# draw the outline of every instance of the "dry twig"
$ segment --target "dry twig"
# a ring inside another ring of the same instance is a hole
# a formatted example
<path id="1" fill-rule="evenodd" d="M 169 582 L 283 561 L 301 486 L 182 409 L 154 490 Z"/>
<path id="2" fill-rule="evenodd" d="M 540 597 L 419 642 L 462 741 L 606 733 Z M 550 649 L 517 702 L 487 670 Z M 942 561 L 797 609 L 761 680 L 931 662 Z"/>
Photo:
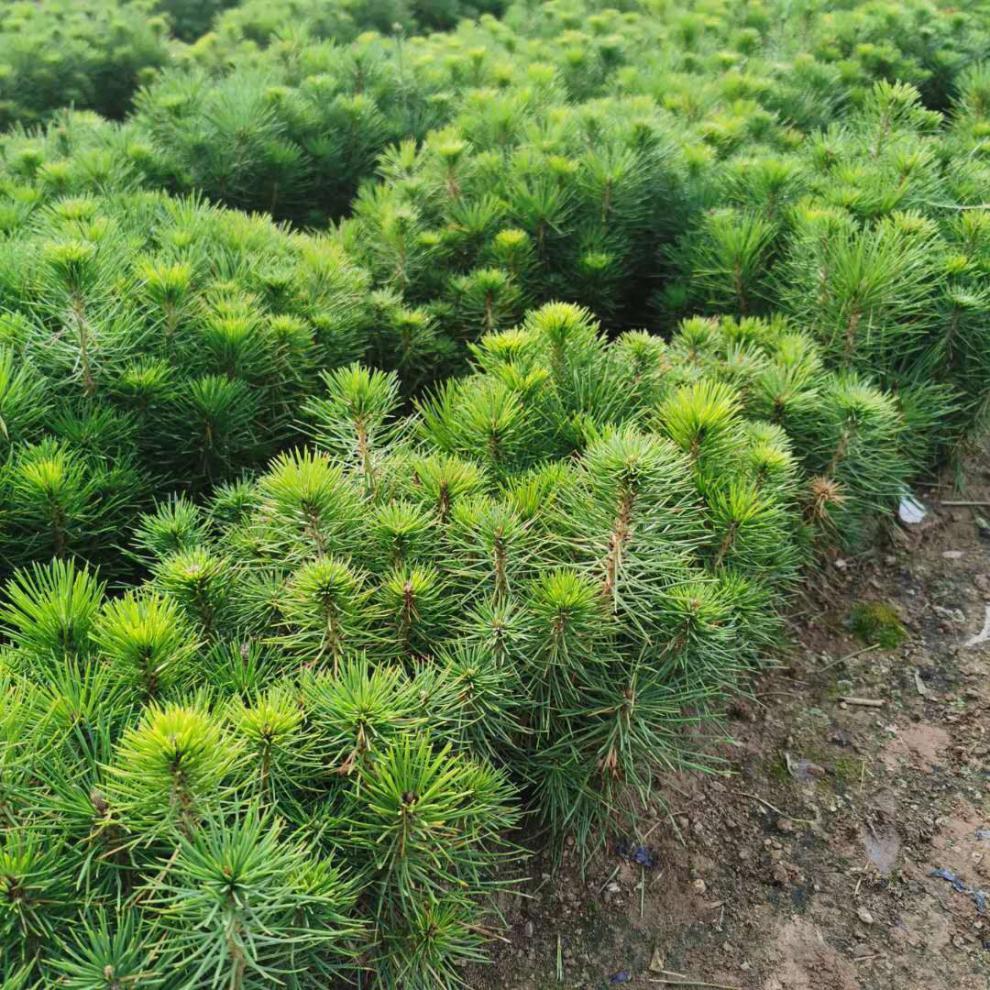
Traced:
<path id="1" fill-rule="evenodd" d="M 842 696 L 839 700 L 845 704 L 862 707 L 871 707 L 876 708 L 883 707 L 887 702 L 883 699 L 875 699 L 852 696 Z"/>

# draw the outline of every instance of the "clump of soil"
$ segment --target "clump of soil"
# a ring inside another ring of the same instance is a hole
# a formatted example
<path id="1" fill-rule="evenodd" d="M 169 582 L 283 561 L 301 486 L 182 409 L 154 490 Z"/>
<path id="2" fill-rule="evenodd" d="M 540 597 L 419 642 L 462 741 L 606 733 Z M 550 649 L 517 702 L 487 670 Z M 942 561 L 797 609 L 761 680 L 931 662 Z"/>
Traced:
<path id="1" fill-rule="evenodd" d="M 615 845 L 585 867 L 566 858 L 559 870 L 538 864 L 509 913 L 510 929 L 490 968 L 469 974 L 469 986 L 490 990 L 593 990 L 612 987 L 717 986 L 747 990 L 988 990 L 990 972 L 990 641 L 978 641 L 990 609 L 990 545 L 978 523 L 979 507 L 941 505 L 934 491 L 926 493 L 932 512 L 924 524 L 894 533 L 891 545 L 860 561 L 832 561 L 828 580 L 794 619 L 795 649 L 784 665 L 758 680 L 752 698 L 735 705 L 724 775 L 672 777 L 659 783 L 666 807 L 657 806 L 638 855 Z M 865 648 L 847 621 L 854 606 L 866 602 L 887 602 L 907 637 Z M 974 465 L 966 500 L 990 501 L 990 471 Z"/>

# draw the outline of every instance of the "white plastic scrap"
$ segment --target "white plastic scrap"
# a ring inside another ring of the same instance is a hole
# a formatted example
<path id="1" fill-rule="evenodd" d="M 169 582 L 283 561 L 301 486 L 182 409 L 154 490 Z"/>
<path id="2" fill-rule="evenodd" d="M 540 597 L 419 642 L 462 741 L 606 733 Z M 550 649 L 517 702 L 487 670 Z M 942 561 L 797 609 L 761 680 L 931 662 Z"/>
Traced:
<path id="1" fill-rule="evenodd" d="M 901 522 L 910 525 L 916 525 L 922 523 L 927 515 L 927 511 L 924 505 L 919 501 L 910 493 L 906 493 L 901 496 L 898 508 L 898 516 Z"/>
<path id="2" fill-rule="evenodd" d="M 976 635 L 971 638 L 965 643 L 965 647 L 972 647 L 990 640 L 990 605 L 985 605 L 985 611 L 984 624 L 982 630 Z"/>

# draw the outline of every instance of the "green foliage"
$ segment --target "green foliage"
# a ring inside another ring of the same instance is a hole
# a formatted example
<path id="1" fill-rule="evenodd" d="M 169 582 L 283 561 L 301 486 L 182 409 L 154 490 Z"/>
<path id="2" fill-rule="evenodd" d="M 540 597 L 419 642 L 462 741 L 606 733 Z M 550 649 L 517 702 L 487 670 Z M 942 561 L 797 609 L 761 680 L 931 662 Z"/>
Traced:
<path id="1" fill-rule="evenodd" d="M 458 0 L 350 0 L 329 4 L 321 0 L 242 0 L 214 21 L 213 31 L 215 37 L 203 40 L 201 47 L 221 45 L 225 47 L 248 42 L 265 48 L 289 33 L 292 27 L 304 26 L 308 38 L 348 42 L 367 30 L 387 34 L 450 29 L 461 19 L 484 13 L 500 14 L 505 5 L 503 0 L 485 0 L 466 4 Z"/>
<path id="2" fill-rule="evenodd" d="M 4 635 L 19 649 L 38 658 L 80 657 L 88 654 L 90 630 L 103 596 L 104 586 L 90 570 L 78 568 L 74 563 L 55 560 L 47 568 L 37 565 L 16 574 L 7 586 L 2 615 Z"/>
<path id="3" fill-rule="evenodd" d="M 162 985 L 165 979 L 153 962 L 153 949 L 141 938 L 135 914 L 126 914 L 114 925 L 104 912 L 91 920 L 83 932 L 74 935 L 72 944 L 64 944 L 64 955 L 53 963 L 53 971 L 59 974 L 62 985 L 81 990 L 94 990 L 106 987 L 108 980 L 115 980 L 126 985 L 126 981 L 137 982 L 153 987 Z"/>
<path id="4" fill-rule="evenodd" d="M 7 459 L 0 468 L 1 556 L 11 567 L 33 559 L 79 555 L 104 562 L 151 492 L 180 486 L 194 492 L 261 463 L 297 434 L 298 405 L 318 386 L 320 369 L 336 367 L 363 355 L 371 317 L 359 307 L 368 278 L 335 247 L 320 239 L 295 237 L 264 221 L 152 193 L 60 198 L 50 206 L 38 205 L 30 235 L 0 245 L 9 337 L 0 347 L 0 408 Z"/>
<path id="5" fill-rule="evenodd" d="M 557 298 L 583 303 L 618 328 L 647 320 L 653 305 L 679 316 L 698 311 L 767 314 L 781 309 L 818 334 L 834 364 L 885 378 L 920 424 L 944 423 L 920 457 L 935 458 L 972 429 L 984 412 L 980 222 L 976 206 L 981 165 L 975 155 L 953 170 L 943 166 L 961 132 L 946 138 L 938 129 L 954 88 L 979 87 L 979 71 L 968 66 L 982 39 L 974 11 L 864 3 L 834 12 L 804 8 L 802 32 L 783 32 L 772 10 L 728 3 L 672 21 L 638 8 L 623 14 L 574 2 L 465 23 L 449 34 L 393 39 L 369 33 L 343 43 L 315 40 L 335 32 L 320 26 L 321 8 L 292 8 L 297 33 L 239 30 L 254 15 L 239 7 L 141 94 L 139 110 L 122 130 L 76 119 L 38 138 L 11 137 L 7 167 L 44 194 L 137 184 L 196 190 L 229 204 L 309 223 L 354 207 L 332 238 L 369 271 L 376 286 L 366 337 L 351 355 L 402 368 L 405 384 L 416 389 L 458 365 L 464 342 L 516 324 L 527 306 Z M 205 377 L 183 398 L 182 413 L 229 432 L 232 445 L 205 452 L 199 468 L 215 481 L 247 454 L 252 437 L 231 412 L 254 401 Z M 207 373 L 248 375 L 267 365 L 242 301 L 238 314 L 220 313 L 209 330 Z M 280 321 L 277 327 L 283 366 L 297 366 L 303 329 Z M 148 284 L 152 296 L 166 290 L 158 281 L 181 274 L 165 266 Z M 161 366 L 133 368 L 145 389 Z M 13 224 L 23 224 L 25 204 L 11 205 Z M 193 312 L 174 299 L 169 320 Z"/>
<path id="6" fill-rule="evenodd" d="M 215 17 L 225 9 L 234 5 L 238 0 L 152 0 L 151 11 L 164 16 L 176 37 L 189 41 L 196 39 L 209 29 Z"/>
<path id="7" fill-rule="evenodd" d="M 667 770 L 707 768 L 723 705 L 779 645 L 790 596 L 819 553 L 866 547 L 916 474 L 950 456 L 987 421 L 989 228 L 985 207 L 990 102 L 983 7 L 884 2 L 667 4 L 388 2 L 158 3 L 8 4 L 0 24 L 0 414 L 0 693 L 0 948 L 5 986 L 317 987 L 369 980 L 388 988 L 455 988 L 499 918 L 493 894 L 514 880 L 515 828 L 591 853 L 616 830 L 634 833 Z M 851 620 L 865 642 L 897 645 L 902 624 L 869 602 Z"/>
<path id="8" fill-rule="evenodd" d="M 283 836 L 283 827 L 277 822 L 267 822 L 252 811 L 236 822 L 207 823 L 190 838 L 179 837 L 175 858 L 168 866 L 165 881 L 149 887 L 148 914 L 159 921 L 180 986 L 220 985 L 238 987 L 303 978 L 312 986 L 318 974 L 329 976 L 335 968 L 331 960 L 345 961 L 349 942 L 359 931 L 348 915 L 352 900 L 352 887 L 329 860 L 315 859 L 313 847 L 297 838 Z"/>
<path id="9" fill-rule="evenodd" d="M 586 310 L 558 302 L 531 313 L 520 328 L 482 337 L 471 375 L 449 383 L 409 419 L 401 413 L 397 376 L 352 365 L 324 376 L 324 393 L 304 407 L 318 447 L 281 454 L 257 480 L 223 488 L 201 509 L 185 498 L 164 503 L 137 526 L 135 546 L 153 573 L 148 582 L 108 601 L 94 572 L 58 560 L 15 576 L 4 607 L 15 701 L 5 716 L 4 785 L 13 828 L 30 819 L 55 849 L 86 836 L 74 857 L 59 856 L 59 884 L 84 883 L 89 926 L 84 944 L 63 946 L 27 935 L 75 906 L 68 892 L 25 911 L 5 937 L 15 958 L 67 972 L 103 956 L 182 975 L 183 985 L 237 985 L 255 971 L 307 985 L 365 961 L 386 984 L 454 986 L 463 962 L 478 959 L 492 895 L 518 851 L 504 839 L 526 807 L 556 842 L 572 834 L 590 851 L 620 822 L 634 825 L 661 769 L 705 766 L 704 732 L 744 673 L 760 663 L 781 636 L 779 614 L 812 543 L 861 530 L 900 494 L 901 476 L 866 475 L 871 451 L 896 447 L 902 423 L 892 400 L 866 385 L 824 370 L 822 349 L 781 321 L 689 320 L 668 345 L 634 332 L 609 343 Z M 841 492 L 842 521 L 815 515 L 814 493 L 824 480 Z M 99 921 L 122 897 L 141 909 L 132 929 Z M 33 847 L 16 851 L 25 878 L 45 869 Z M 31 741 L 44 732 L 47 769 L 39 774 Z"/>
<path id="10" fill-rule="evenodd" d="M 629 314 L 632 285 L 649 280 L 655 264 L 651 248 L 686 208 L 681 187 L 681 166 L 665 135 L 665 123 L 656 110 L 637 101 L 602 101 L 576 106 L 563 106 L 553 85 L 526 100 L 482 90 L 455 119 L 455 126 L 434 133 L 419 151 L 403 144 L 385 157 L 380 167 L 388 185 L 366 184 L 354 202 L 354 218 L 342 225 L 341 238 L 381 282 L 434 312 L 441 328 L 456 339 L 509 328 L 520 319 L 527 301 L 561 298 L 593 306 L 602 316 L 618 319 Z M 493 116 L 505 118 L 504 129 L 488 131 L 486 124 Z M 534 129 L 542 135 L 538 145 L 529 138 Z"/>
<path id="11" fill-rule="evenodd" d="M 53 0 L 42 5 L 30 2 L 6 3 L 0 17 L 0 127 L 5 129 L 14 124 L 33 125 L 48 118 L 58 108 L 69 106 L 93 110 L 112 118 L 123 117 L 138 86 L 168 61 L 168 33 L 164 21 L 151 17 L 141 5 L 105 0 Z"/>
<path id="12" fill-rule="evenodd" d="M 119 678 L 128 680 L 144 700 L 170 694 L 190 675 L 197 644 L 174 599 L 154 596 L 139 597 L 131 593 L 107 602 L 96 621 L 91 635 L 99 655 L 112 667 Z"/>

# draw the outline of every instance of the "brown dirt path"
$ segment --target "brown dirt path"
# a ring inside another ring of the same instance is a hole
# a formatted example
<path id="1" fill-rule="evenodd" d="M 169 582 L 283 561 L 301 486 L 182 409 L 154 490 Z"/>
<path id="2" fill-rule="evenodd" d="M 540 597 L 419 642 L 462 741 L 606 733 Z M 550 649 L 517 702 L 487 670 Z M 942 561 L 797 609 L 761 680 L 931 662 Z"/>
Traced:
<path id="1" fill-rule="evenodd" d="M 510 940 L 496 952 L 495 967 L 470 975 L 469 985 L 500 990 L 562 990 L 720 985 L 741 990 L 990 990 L 990 643 L 964 645 L 981 631 L 990 601 L 990 532 L 981 532 L 978 515 L 990 516 L 990 507 L 946 507 L 928 491 L 929 519 L 864 560 L 830 564 L 829 587 L 794 625 L 798 646 L 784 666 L 758 680 L 754 698 L 736 706 L 729 728 L 736 741 L 725 750 L 731 777 L 679 777 L 663 783 L 670 813 L 658 809 L 648 843 L 657 856 L 657 868 L 646 870 L 610 853 L 596 859 L 583 878 L 572 864 L 551 878 L 536 866 L 524 900 L 510 912 Z M 911 633 L 902 647 L 844 658 L 862 648 L 844 626 L 853 604 L 876 599 L 896 606 Z M 943 496 L 990 501 L 990 468 L 975 466 L 965 496 Z M 964 888 L 987 891 L 986 910 L 980 913 L 977 898 L 930 872 L 948 869 Z M 844 703 L 849 696 L 883 702 L 875 707 Z"/>

